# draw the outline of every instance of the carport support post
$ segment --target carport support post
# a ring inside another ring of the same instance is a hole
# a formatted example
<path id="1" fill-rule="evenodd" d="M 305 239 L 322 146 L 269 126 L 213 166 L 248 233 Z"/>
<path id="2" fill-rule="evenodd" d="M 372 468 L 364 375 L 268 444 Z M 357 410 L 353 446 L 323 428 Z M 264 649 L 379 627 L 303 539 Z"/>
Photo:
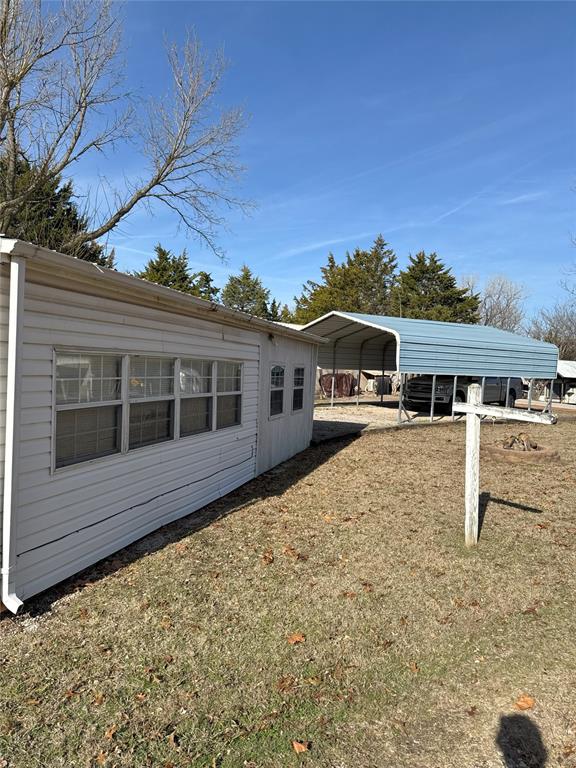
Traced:
<path id="1" fill-rule="evenodd" d="M 527 410 L 531 412 L 532 400 L 533 392 L 533 388 L 534 378 L 530 379 L 528 397 L 528 405 Z"/>
<path id="2" fill-rule="evenodd" d="M 452 421 L 455 421 L 455 415 L 454 406 L 457 390 L 457 383 L 458 375 L 454 376 L 453 384 L 452 403 Z"/>
<path id="3" fill-rule="evenodd" d="M 397 420 L 399 424 L 402 422 L 403 394 L 404 394 L 404 374 L 400 373 L 399 401 L 398 408 Z"/>
<path id="4" fill-rule="evenodd" d="M 430 422 L 433 422 L 434 414 L 435 399 L 436 387 L 436 374 L 433 374 L 432 383 L 431 405 L 430 410 Z"/>
<path id="5" fill-rule="evenodd" d="M 506 393 L 505 398 L 504 407 L 509 407 L 509 400 L 510 386 L 511 380 L 508 376 L 507 381 Z"/>
<path id="6" fill-rule="evenodd" d="M 466 464 L 465 487 L 465 543 L 467 547 L 476 546 L 478 539 L 479 515 L 479 465 L 480 431 L 481 417 L 474 413 L 466 413 Z M 481 405 L 481 387 L 477 384 L 471 384 L 468 388 L 468 405 Z"/>

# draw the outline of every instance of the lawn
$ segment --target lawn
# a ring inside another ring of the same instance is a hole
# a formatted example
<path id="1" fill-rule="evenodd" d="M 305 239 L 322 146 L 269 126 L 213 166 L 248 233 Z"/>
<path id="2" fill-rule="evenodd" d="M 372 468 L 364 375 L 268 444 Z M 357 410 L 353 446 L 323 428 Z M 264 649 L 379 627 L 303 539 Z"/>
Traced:
<path id="1" fill-rule="evenodd" d="M 204 510 L 147 538 L 56 589 L 30 601 L 24 616 L 0 620 L 0 765 L 12 768 L 118 766 L 257 768 L 303 766 L 347 768 L 489 768 L 503 765 L 499 744 L 512 767 L 576 766 L 576 422 L 564 421 L 553 427 L 530 427 L 530 434 L 561 452 L 560 464 L 524 467 L 482 459 L 481 489 L 489 495 L 479 547 L 469 551 L 463 547 L 464 428 L 462 424 L 392 430 L 313 448 Z M 511 425 L 482 427 L 482 441 L 492 442 L 511 432 Z"/>

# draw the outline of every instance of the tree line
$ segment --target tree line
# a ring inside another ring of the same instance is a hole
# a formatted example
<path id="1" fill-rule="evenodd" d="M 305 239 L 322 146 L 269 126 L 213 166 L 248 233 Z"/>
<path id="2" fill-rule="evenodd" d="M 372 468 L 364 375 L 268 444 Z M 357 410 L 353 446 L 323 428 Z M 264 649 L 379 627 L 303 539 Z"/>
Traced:
<path id="1" fill-rule="evenodd" d="M 208 56 L 194 35 L 188 35 L 180 48 L 168 43 L 166 53 L 172 82 L 165 98 L 143 102 L 125 88 L 121 40 L 121 18 L 112 1 L 65 0 L 57 4 L 11 0 L 0 8 L 0 232 L 115 269 L 114 254 L 101 241 L 142 204 L 166 207 L 186 233 L 220 254 L 216 236 L 223 221 L 221 211 L 248 206 L 230 188 L 242 169 L 237 161 L 236 140 L 244 124 L 239 109 L 220 110 L 215 101 L 226 66 L 222 55 Z M 460 283 L 436 253 L 417 252 L 401 270 L 393 250 L 380 235 L 369 249 L 357 248 L 339 261 L 330 253 L 319 280 L 307 280 L 291 309 L 279 303 L 246 264 L 219 289 L 208 271 L 190 272 L 186 252 L 176 256 L 159 244 L 154 255 L 137 276 L 256 315 L 286 322 L 305 323 L 333 309 L 468 323 L 483 323 L 514 331 L 522 331 L 556 344 L 563 358 L 576 359 L 576 286 L 565 283 L 566 299 L 540 311 L 531 319 L 526 318 L 523 287 L 505 277 L 493 276 L 479 289 L 474 278 Z M 87 190 L 81 204 L 71 181 L 80 158 L 104 154 L 126 144 L 140 153 L 142 175 L 135 181 L 126 179 L 117 186 L 103 178 L 96 190 Z"/>

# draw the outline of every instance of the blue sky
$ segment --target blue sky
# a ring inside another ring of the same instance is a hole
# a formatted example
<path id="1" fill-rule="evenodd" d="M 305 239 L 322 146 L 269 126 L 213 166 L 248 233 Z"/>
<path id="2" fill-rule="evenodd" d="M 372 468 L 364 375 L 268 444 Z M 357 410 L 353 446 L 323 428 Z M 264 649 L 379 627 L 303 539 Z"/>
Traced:
<path id="1" fill-rule="evenodd" d="M 570 237 L 576 230 L 575 114 L 576 6 L 567 2 L 129 2 L 125 7 L 125 51 L 129 86 L 143 96 L 165 93 L 168 78 L 161 38 L 182 41 L 185 27 L 192 27 L 209 50 L 223 46 L 230 64 L 219 99 L 222 106 L 243 106 L 249 120 L 240 140 L 240 159 L 247 169 L 236 192 L 258 205 L 249 217 L 233 214 L 219 240 L 229 256 L 226 265 L 179 230 L 174 215 L 140 209 L 109 236 L 123 270 L 140 268 L 158 241 L 177 252 L 186 246 L 192 267 L 210 270 L 219 284 L 246 262 L 279 299 L 289 302 L 307 278 L 316 279 L 330 249 L 338 259 L 355 246 L 367 246 L 381 232 L 403 262 L 417 250 L 436 251 L 458 276 L 503 273 L 525 284 L 531 309 L 560 299 L 563 270 L 576 260 Z M 133 150 L 119 148 L 114 156 L 92 159 L 76 170 L 80 189 L 98 174 L 134 173 L 139 164 Z"/>

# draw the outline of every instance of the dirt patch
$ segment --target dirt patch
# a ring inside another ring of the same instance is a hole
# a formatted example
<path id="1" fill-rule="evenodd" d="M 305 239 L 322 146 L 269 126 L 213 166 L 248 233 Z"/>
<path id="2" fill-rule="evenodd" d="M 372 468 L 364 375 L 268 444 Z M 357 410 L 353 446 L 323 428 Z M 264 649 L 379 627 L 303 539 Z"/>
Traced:
<path id="1" fill-rule="evenodd" d="M 550 465 L 503 465 L 486 456 L 480 463 L 484 518 L 479 546 L 469 551 L 463 545 L 464 428 L 462 424 L 371 433 L 355 440 L 327 443 L 304 453 L 195 515 L 142 540 L 60 588 L 31 601 L 24 617 L 0 620 L 0 756 L 10 768 L 90 766 L 172 766 L 176 768 L 312 766 L 323 768 L 501 768 L 503 753 L 511 766 L 576 766 L 575 643 L 576 630 L 576 425 L 562 422 L 555 426 L 530 429 L 536 440 L 560 451 L 561 462 Z M 482 425 L 482 443 L 502 440 L 510 425 Z M 296 752 L 293 743 L 306 744 L 306 752 Z"/>

